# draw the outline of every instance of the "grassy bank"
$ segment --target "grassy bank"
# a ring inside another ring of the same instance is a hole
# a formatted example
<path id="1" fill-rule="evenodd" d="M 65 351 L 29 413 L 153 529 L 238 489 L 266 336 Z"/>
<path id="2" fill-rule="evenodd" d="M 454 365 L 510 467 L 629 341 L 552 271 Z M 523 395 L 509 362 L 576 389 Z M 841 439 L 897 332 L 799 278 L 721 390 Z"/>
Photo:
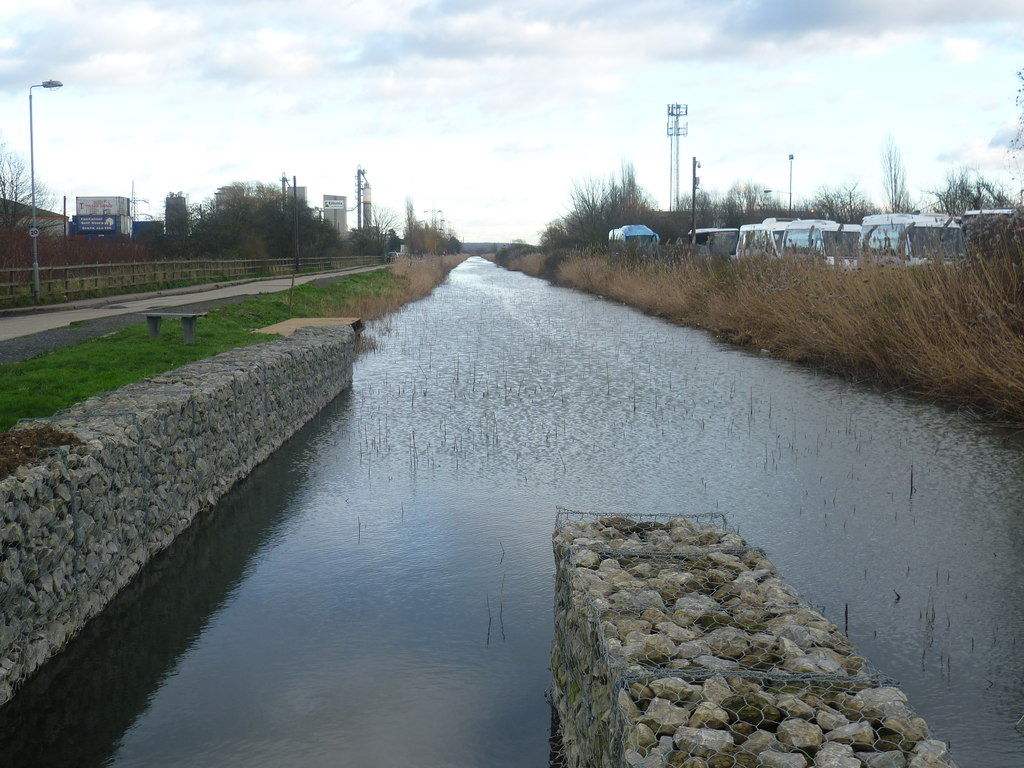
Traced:
<path id="1" fill-rule="evenodd" d="M 324 286 L 302 285 L 283 293 L 260 296 L 238 304 L 214 308 L 198 324 L 195 343 L 185 345 L 179 329 L 169 327 L 158 340 L 150 340 L 145 322 L 126 327 L 112 334 L 78 343 L 22 362 L 0 365 L 0 430 L 7 430 L 22 418 L 45 417 L 89 397 L 240 346 L 264 342 L 279 337 L 252 333 L 253 329 L 264 327 L 294 317 L 358 317 L 370 321 L 429 294 L 461 260 L 462 256 L 437 259 L 399 261 L 386 270 L 350 275 Z"/>
<path id="2" fill-rule="evenodd" d="M 676 322 L 706 328 L 726 340 L 859 379 L 926 397 L 958 403 L 986 417 L 1019 424 L 1024 422 L 1024 269 L 1007 255 L 956 266 L 880 267 L 846 270 L 807 261 L 784 260 L 731 262 L 680 260 L 673 264 L 614 262 L 602 254 L 575 253 L 553 257 L 530 253 L 509 259 L 504 266 L 547 278 L 559 284 L 613 299 Z"/>

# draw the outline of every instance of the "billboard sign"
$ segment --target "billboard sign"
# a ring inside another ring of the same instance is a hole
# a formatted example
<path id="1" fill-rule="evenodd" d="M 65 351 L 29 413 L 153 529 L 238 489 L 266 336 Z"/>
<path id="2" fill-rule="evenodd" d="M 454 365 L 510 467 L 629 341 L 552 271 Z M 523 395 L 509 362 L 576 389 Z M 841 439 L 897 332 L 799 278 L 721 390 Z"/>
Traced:
<path id="1" fill-rule="evenodd" d="M 347 202 L 345 198 L 343 198 L 339 200 L 324 200 L 324 209 L 347 209 Z"/>
<path id="2" fill-rule="evenodd" d="M 130 215 L 130 200 L 126 197 L 96 196 L 76 197 L 76 213 L 81 216 L 86 215 L 92 216 L 107 215 Z"/>
<path id="3" fill-rule="evenodd" d="M 118 231 L 118 222 L 117 217 L 113 216 L 95 215 L 80 215 L 76 217 L 77 231 L 80 233 L 112 233 Z"/>

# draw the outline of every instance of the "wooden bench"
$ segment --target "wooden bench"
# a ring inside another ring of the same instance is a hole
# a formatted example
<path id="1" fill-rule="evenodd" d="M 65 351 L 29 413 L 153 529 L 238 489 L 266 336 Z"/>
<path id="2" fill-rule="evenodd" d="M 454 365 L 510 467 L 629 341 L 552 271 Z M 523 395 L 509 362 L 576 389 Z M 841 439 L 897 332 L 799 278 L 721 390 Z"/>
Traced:
<path id="1" fill-rule="evenodd" d="M 194 343 L 196 322 L 197 318 L 207 316 L 207 312 L 186 313 L 164 312 L 145 312 L 140 314 L 146 317 L 150 338 L 158 338 L 162 319 L 167 318 L 178 318 L 182 321 L 184 340 L 186 344 Z"/>

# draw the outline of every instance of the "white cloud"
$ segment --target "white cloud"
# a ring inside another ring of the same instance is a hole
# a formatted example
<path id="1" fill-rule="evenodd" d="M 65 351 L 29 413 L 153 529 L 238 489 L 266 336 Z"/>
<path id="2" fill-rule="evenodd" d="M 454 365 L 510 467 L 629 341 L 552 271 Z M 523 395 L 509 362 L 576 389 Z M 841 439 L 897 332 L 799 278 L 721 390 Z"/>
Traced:
<path id="1" fill-rule="evenodd" d="M 153 179 L 150 197 L 181 188 L 199 200 L 230 180 L 271 180 L 285 168 L 316 194 L 346 192 L 357 163 L 369 168 L 376 199 L 398 210 L 408 194 L 443 208 L 475 238 L 525 225 L 528 239 L 556 215 L 574 179 L 615 173 L 622 158 L 636 162 L 640 182 L 663 200 L 667 176 L 666 102 L 688 102 L 690 130 L 684 152 L 702 157 L 706 186 L 724 188 L 737 178 L 759 179 L 773 189 L 785 181 L 789 151 L 798 156 L 795 192 L 862 172 L 868 187 L 877 173 L 877 147 L 887 132 L 901 137 L 909 163 L 953 163 L 995 168 L 1000 152 L 987 137 L 1020 111 L 1013 105 L 1024 27 L 1024 3 L 978 0 L 967 6 L 953 0 L 772 0 L 503 0 L 381 0 L 371 3 L 312 0 L 182 0 L 170 6 L 146 0 L 108 7 L 101 13 L 83 0 L 39 0 L 35 3 L 0 3 L 0 114 L 22 115 L 27 85 L 52 76 L 69 87 L 37 103 L 41 170 L 53 188 L 79 194 L 112 193 L 133 179 Z M 27 146 L 27 125 L 20 118 L 1 125 L 9 145 Z M 909 167 L 915 181 L 945 168 Z M 500 188 L 502 203 L 488 201 Z"/>
<path id="2" fill-rule="evenodd" d="M 324 63 L 303 37 L 294 33 L 262 28 L 248 33 L 237 39 L 231 39 L 219 44 L 212 53 L 212 61 L 207 71 L 218 76 L 245 81 L 276 80 L 290 80 L 323 75 Z"/>
<path id="3" fill-rule="evenodd" d="M 962 64 L 975 62 L 983 52 L 985 43 L 983 41 L 975 39 L 953 38 L 946 38 L 943 42 L 943 47 L 947 60 L 956 63 Z"/>
<path id="4" fill-rule="evenodd" d="M 1017 129 L 1016 123 L 1007 123 L 994 135 L 988 140 L 976 138 L 963 142 L 955 147 L 939 153 L 936 158 L 940 162 L 965 167 L 984 172 L 1006 172 L 1010 166 L 1011 143 L 1016 135 Z"/>

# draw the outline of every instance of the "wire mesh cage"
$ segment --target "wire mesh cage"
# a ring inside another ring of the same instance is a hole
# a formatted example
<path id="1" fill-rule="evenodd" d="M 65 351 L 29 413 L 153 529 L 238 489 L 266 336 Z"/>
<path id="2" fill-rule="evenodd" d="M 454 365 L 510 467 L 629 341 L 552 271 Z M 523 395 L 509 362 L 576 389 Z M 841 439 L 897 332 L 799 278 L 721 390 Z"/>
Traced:
<path id="1" fill-rule="evenodd" d="M 720 516 L 684 517 L 644 516 L 629 518 L 559 509 L 553 538 L 556 562 L 555 635 L 552 647 L 552 701 L 559 715 L 566 766 L 725 768 L 764 768 L 953 766 L 946 744 L 931 737 L 926 723 L 911 710 L 902 691 L 858 654 L 845 635 L 784 582 L 763 551 L 749 546 Z"/>

